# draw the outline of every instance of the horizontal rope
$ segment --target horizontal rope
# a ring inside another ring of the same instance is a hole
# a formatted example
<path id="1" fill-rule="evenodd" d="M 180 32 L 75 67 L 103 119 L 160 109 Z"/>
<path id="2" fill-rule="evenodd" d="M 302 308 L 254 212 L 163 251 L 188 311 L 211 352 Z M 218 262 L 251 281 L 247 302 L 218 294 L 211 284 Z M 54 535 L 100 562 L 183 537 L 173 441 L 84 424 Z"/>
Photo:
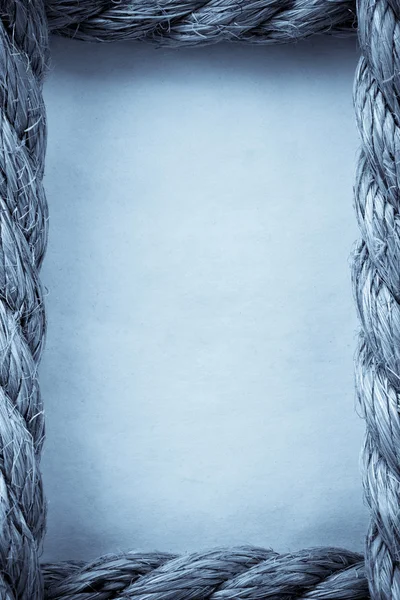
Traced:
<path id="1" fill-rule="evenodd" d="M 160 45 L 178 46 L 187 45 L 202 45 L 225 41 L 270 44 L 294 42 L 312 35 L 326 33 L 347 34 L 356 32 L 355 0 L 157 0 L 47 0 L 46 9 L 50 29 L 54 32 L 81 40 L 109 42 L 135 40 L 153 41 Z"/>
<path id="2" fill-rule="evenodd" d="M 364 572 L 363 556 L 345 550 L 332 548 L 319 548 L 301 551 L 291 554 L 279 554 L 267 549 L 246 546 L 237 548 L 219 549 L 179 557 L 161 553 L 130 553 L 104 557 L 86 565 L 77 562 L 44 565 L 45 593 L 46 600 L 109 600 L 119 598 L 138 600 L 257 600 L 280 599 L 288 600 L 300 598 L 311 600 L 362 600 L 368 598 L 368 585 Z"/>

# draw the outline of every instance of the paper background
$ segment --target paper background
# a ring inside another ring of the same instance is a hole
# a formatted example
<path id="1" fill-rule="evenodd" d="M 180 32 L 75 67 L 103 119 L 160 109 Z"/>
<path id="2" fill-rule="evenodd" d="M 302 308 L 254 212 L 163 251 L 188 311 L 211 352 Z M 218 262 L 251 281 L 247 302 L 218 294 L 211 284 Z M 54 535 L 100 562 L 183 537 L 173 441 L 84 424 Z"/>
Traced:
<path id="1" fill-rule="evenodd" d="M 40 374 L 47 416 L 47 440 L 42 464 L 49 511 L 45 560 L 93 558 L 103 553 L 131 549 L 183 552 L 212 546 L 251 543 L 283 551 L 318 545 L 335 545 L 361 550 L 367 525 L 359 468 L 363 423 L 356 413 L 353 380 L 353 363 L 357 326 L 350 282 L 350 253 L 358 233 L 352 205 L 352 189 L 358 143 L 352 107 L 352 82 L 357 59 L 356 41 L 321 38 L 297 45 L 265 48 L 230 45 L 172 51 L 144 45 L 93 45 L 58 39 L 52 41 L 53 65 L 44 90 L 50 127 L 45 182 L 50 208 L 50 239 L 42 277 L 47 290 L 48 340 Z"/>

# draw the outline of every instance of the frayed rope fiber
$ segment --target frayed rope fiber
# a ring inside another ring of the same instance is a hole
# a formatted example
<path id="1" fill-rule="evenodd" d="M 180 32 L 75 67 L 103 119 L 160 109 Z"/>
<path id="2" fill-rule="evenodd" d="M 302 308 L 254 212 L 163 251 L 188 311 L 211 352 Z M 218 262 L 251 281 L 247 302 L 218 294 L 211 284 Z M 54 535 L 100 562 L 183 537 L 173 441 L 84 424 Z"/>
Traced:
<path id="1" fill-rule="evenodd" d="M 400 600 L 400 217 L 399 213 L 400 93 L 400 0 L 358 0 L 356 7 L 348 0 L 182 0 L 136 1 L 112 0 L 0 0 L 0 503 L 0 600 L 264 600 L 268 599 L 349 600 Z M 355 190 L 355 206 L 362 237 L 355 252 L 352 271 L 355 297 L 361 325 L 360 341 L 356 357 L 356 386 L 358 399 L 366 422 L 363 486 L 372 517 L 366 540 L 365 557 L 343 549 L 317 548 L 282 555 L 267 549 L 247 547 L 214 550 L 177 557 L 169 554 L 127 552 L 88 563 L 40 564 L 46 514 L 39 460 L 44 439 L 44 418 L 37 374 L 46 328 L 46 322 L 39 273 L 47 242 L 48 209 L 42 182 L 46 143 L 46 118 L 41 89 L 48 62 L 48 31 L 87 40 L 146 40 L 174 46 L 213 43 L 222 40 L 268 43 L 292 42 L 316 33 L 348 34 L 355 31 L 356 16 L 362 56 L 355 76 L 354 101 L 361 142 Z"/>
<path id="2" fill-rule="evenodd" d="M 355 0 L 167 0 L 133 0 L 129 2 L 118 0 L 48 0 L 46 4 L 50 30 L 67 36 L 89 41 L 152 40 L 162 45 L 174 46 L 208 44 L 220 41 L 235 41 L 270 44 L 294 41 L 319 33 L 355 33 L 356 23 Z"/>

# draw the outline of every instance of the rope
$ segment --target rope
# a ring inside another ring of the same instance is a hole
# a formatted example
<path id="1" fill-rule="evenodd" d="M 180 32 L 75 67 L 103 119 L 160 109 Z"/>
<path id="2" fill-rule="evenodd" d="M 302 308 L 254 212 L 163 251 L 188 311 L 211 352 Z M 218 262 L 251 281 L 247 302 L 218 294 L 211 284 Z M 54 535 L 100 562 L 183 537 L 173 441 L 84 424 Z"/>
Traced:
<path id="1" fill-rule="evenodd" d="M 391 0 L 360 0 L 358 8 L 360 42 L 363 53 L 356 75 L 355 96 L 356 115 L 362 143 L 357 175 L 355 199 L 357 215 L 363 238 L 356 251 L 353 269 L 353 277 L 356 302 L 362 326 L 362 333 L 358 350 L 356 370 L 358 397 L 366 423 L 366 436 L 363 453 L 365 496 L 371 512 L 371 522 L 367 538 L 366 557 L 367 573 L 373 598 L 400 598 L 400 524 L 399 520 L 400 498 L 400 419 L 399 415 L 400 373 L 400 256 L 398 151 L 400 138 L 400 107 L 399 103 L 400 81 L 400 40 L 400 4 Z"/>
<path id="2" fill-rule="evenodd" d="M 88 41 L 152 40 L 158 44 L 174 46 L 208 44 L 223 41 L 237 41 L 255 43 L 282 43 L 293 42 L 318 33 L 355 33 L 355 0 L 135 0 L 130 2 L 117 0 L 47 0 L 47 13 L 51 30 L 66 36 Z"/>
<path id="3" fill-rule="evenodd" d="M 355 206 L 362 236 L 354 256 L 353 275 L 355 297 L 362 327 L 356 367 L 357 396 L 367 425 L 364 449 L 364 487 L 371 514 L 365 557 L 340 549 L 320 548 L 284 554 L 253 547 L 219 549 L 177 557 L 169 554 L 132 552 L 103 557 L 91 563 L 73 562 L 39 565 L 46 515 L 39 461 L 44 437 L 44 417 L 37 376 L 46 326 L 39 272 L 47 244 L 47 205 L 42 183 L 46 142 L 46 119 L 41 90 L 48 57 L 48 30 L 88 40 L 144 39 L 172 45 L 203 44 L 224 40 L 270 43 L 294 41 L 315 33 L 350 33 L 354 28 L 354 5 L 346 0 L 245 0 L 230 1 L 165 0 L 145 2 L 118 0 L 47 0 L 46 7 L 42 0 L 0 0 L 0 483 L 0 600 L 238 600 L 293 599 L 323 600 L 400 599 L 400 426 L 399 407 L 400 379 L 400 228 L 397 156 L 400 149 L 400 0 L 357 0 L 358 30 L 363 55 L 356 74 L 354 97 L 357 121 L 362 142 L 355 189 Z"/>
<path id="4" fill-rule="evenodd" d="M 46 134 L 46 121 L 41 89 L 46 60 L 47 44 L 47 25 L 43 6 L 39 1 L 24 3 L 11 0 L 2 0 L 0 11 L 0 290 L 0 584 L 1 598 L 34 600 L 42 598 L 42 580 L 39 563 L 40 548 L 43 536 L 46 510 L 43 496 L 39 460 L 44 437 L 44 422 L 42 404 L 38 385 L 37 370 L 43 346 L 45 321 L 41 287 L 38 276 L 47 241 L 47 206 L 42 183 Z"/>
<path id="5" fill-rule="evenodd" d="M 368 588 L 361 556 L 347 551 L 326 548 L 300 551 L 294 554 L 280 555 L 272 551 L 258 548 L 239 548 L 216 550 L 179 557 L 162 554 L 143 554 L 131 553 L 119 556 L 103 558 L 83 568 L 75 564 L 70 565 L 71 573 L 67 578 L 58 580 L 58 567 L 46 566 L 45 571 L 47 600 L 108 600 L 112 598 L 139 600 L 254 600 L 283 599 L 326 600 L 331 599 L 364 600 L 368 595 Z"/>

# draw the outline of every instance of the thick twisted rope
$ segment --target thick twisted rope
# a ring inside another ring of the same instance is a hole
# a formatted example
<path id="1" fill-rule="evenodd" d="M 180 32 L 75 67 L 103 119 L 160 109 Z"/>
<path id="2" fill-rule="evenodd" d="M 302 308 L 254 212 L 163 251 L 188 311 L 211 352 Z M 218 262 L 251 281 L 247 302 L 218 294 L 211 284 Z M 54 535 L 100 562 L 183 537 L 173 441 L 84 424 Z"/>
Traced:
<path id="1" fill-rule="evenodd" d="M 312 599 L 353 600 L 365 598 L 400 599 L 400 421 L 399 417 L 400 365 L 400 289 L 399 186 L 397 160 L 400 144 L 400 63 L 399 40 L 400 5 L 398 0 L 358 0 L 359 35 L 363 54 L 356 76 L 355 103 L 362 144 L 355 195 L 356 210 L 362 233 L 353 266 L 354 289 L 362 326 L 357 367 L 358 396 L 368 425 L 365 446 L 365 491 L 372 517 L 364 563 L 362 556 L 341 549 L 321 548 L 280 555 L 270 550 L 248 547 L 215 550 L 178 557 L 159 553 L 129 553 L 102 558 L 89 564 L 74 562 L 39 566 L 39 558 L 45 523 L 45 510 L 39 464 L 45 424 L 36 374 L 45 332 L 45 316 L 38 274 L 47 243 L 47 207 L 42 184 L 46 135 L 46 120 L 41 92 L 47 54 L 48 25 L 42 0 L 0 0 L 0 334 L 0 599 L 96 600 L 121 599 L 152 600 Z M 84 0 L 48 0 L 46 7 L 50 28 L 63 34 L 91 40 L 143 39 L 176 45 L 213 43 L 222 39 L 269 43 L 292 41 L 314 33 L 350 31 L 354 26 L 353 3 L 342 0 L 195 1 L 162 0 L 155 2 Z"/>
<path id="2" fill-rule="evenodd" d="M 42 580 L 39 562 L 39 555 L 44 529 L 45 511 L 39 462 L 44 435 L 43 413 L 37 378 L 37 369 L 43 345 L 45 322 L 41 288 L 38 278 L 38 273 L 45 249 L 47 237 L 47 208 L 42 182 L 45 149 L 46 125 L 41 88 L 46 59 L 47 29 L 44 7 L 40 1 L 24 3 L 11 0 L 2 0 L 0 7 L 0 289 L 0 588 L 1 598 L 34 600 L 42 598 Z"/>
<path id="3" fill-rule="evenodd" d="M 239 548 L 216 550 L 179 557 L 157 553 L 147 554 L 130 553 L 125 555 L 101 559 L 84 567 L 73 563 L 66 566 L 69 576 L 59 572 L 59 565 L 45 567 L 46 595 L 47 600 L 106 600 L 113 599 L 152 600 L 237 600 L 285 599 L 324 600 L 335 599 L 362 600 L 368 597 L 368 588 L 361 556 L 350 552 L 324 548 L 298 552 L 294 554 L 279 555 L 271 550 L 244 547 Z"/>
<path id="4" fill-rule="evenodd" d="M 355 0 L 132 0 L 128 2 L 123 0 L 47 0 L 47 13 L 51 30 L 70 37 L 91 41 L 152 40 L 158 44 L 174 46 L 208 44 L 223 41 L 234 41 L 271 44 L 292 42 L 319 33 L 354 33 L 356 29 Z"/>
<path id="5" fill-rule="evenodd" d="M 366 569 L 373 598 L 386 599 L 400 597 L 400 357 L 400 186 L 399 154 L 400 146 L 400 4 L 394 0 L 360 0 L 358 5 L 359 37 L 363 53 L 356 76 L 355 95 L 356 114 L 362 142 L 361 154 L 358 168 L 355 197 L 357 214 L 363 238 L 357 250 L 353 268 L 353 276 L 356 301 L 362 325 L 362 332 L 357 359 L 358 398 L 366 420 L 366 437 L 363 451 L 365 495 L 371 511 L 371 523 L 367 539 L 366 558 Z"/>

